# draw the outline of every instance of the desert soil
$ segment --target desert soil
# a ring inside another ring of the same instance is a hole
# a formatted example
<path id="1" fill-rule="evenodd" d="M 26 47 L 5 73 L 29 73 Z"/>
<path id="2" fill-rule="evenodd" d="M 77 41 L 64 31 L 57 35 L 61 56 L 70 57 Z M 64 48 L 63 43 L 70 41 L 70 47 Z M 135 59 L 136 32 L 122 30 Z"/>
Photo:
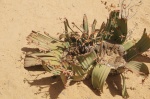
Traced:
<path id="1" fill-rule="evenodd" d="M 45 31 L 49 33 L 55 37 L 57 33 L 61 33 L 65 30 L 62 22 L 63 18 L 67 18 L 71 22 L 75 22 L 79 26 L 81 25 L 83 16 L 85 13 L 88 17 L 89 25 L 95 19 L 97 19 L 97 27 L 98 29 L 103 21 L 105 21 L 105 23 L 109 13 L 105 5 L 101 3 L 101 0 L 0 0 L 0 99 L 61 99 L 110 99 L 108 98 L 115 99 L 122 99 L 121 95 L 121 85 L 119 85 L 120 80 L 118 77 L 114 77 L 107 81 L 108 85 L 105 85 L 103 94 L 101 94 L 97 91 L 93 90 L 91 85 L 90 80 L 85 80 L 87 81 L 77 83 L 73 83 L 69 88 L 64 89 L 63 85 L 59 77 L 51 77 L 50 73 L 43 74 L 42 68 L 33 69 L 27 70 L 24 68 L 23 61 L 24 60 L 20 61 L 23 54 L 21 50 L 24 47 L 28 47 L 26 39 L 27 35 L 29 35 L 32 30 L 43 32 Z M 140 38 L 143 32 L 144 28 L 147 28 L 147 33 L 150 33 L 150 0 L 143 0 L 141 5 L 137 11 L 136 15 L 132 18 L 128 20 L 128 28 L 133 32 L 131 36 L 136 39 Z M 134 74 L 130 73 L 126 76 L 129 77 L 126 83 L 130 97 L 129 99 L 150 99 L 150 78 L 149 76 L 143 85 L 141 83 L 142 78 Z M 150 70 L 150 59 L 146 57 L 140 57 L 136 59 L 146 63 Z M 112 3 L 117 5 L 119 0 L 106 0 L 108 6 Z M 112 81 L 117 84 L 118 88 L 117 87 L 113 87 L 113 83 L 109 83 Z"/>

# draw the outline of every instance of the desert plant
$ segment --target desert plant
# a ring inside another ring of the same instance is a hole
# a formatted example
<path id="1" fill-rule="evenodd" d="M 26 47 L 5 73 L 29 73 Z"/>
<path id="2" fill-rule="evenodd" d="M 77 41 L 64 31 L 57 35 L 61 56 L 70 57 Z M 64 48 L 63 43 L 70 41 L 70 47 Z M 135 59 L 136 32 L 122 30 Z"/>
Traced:
<path id="1" fill-rule="evenodd" d="M 106 24 L 103 22 L 99 30 L 95 28 L 97 21 L 94 19 L 91 30 L 91 33 L 89 33 L 88 21 L 86 15 L 84 15 L 83 22 L 83 30 L 79 29 L 74 23 L 72 23 L 81 33 L 76 32 L 71 28 L 67 19 L 65 19 L 64 23 L 65 29 L 65 33 L 60 34 L 58 39 L 52 37 L 47 33 L 44 35 L 34 31 L 27 37 L 28 44 L 29 43 L 36 45 L 39 50 L 34 51 L 26 53 L 25 62 L 25 67 L 28 67 L 36 65 L 42 65 L 45 70 L 56 75 L 60 75 L 62 81 L 65 86 L 68 85 L 68 81 L 80 81 L 91 76 L 91 81 L 94 88 L 103 91 L 103 87 L 106 80 L 109 75 L 121 75 L 123 84 L 122 87 L 122 95 L 124 98 L 128 98 L 128 94 L 126 88 L 125 81 L 124 72 L 131 71 L 136 73 L 144 77 L 144 80 L 148 76 L 149 72 L 148 67 L 143 63 L 135 61 L 132 61 L 133 58 L 147 50 L 150 46 L 150 35 L 147 35 L 145 28 L 143 35 L 139 41 L 135 42 L 131 41 L 125 42 L 127 34 L 127 19 L 123 18 L 119 18 L 119 11 L 115 11 L 117 10 L 111 12 L 107 20 Z"/>

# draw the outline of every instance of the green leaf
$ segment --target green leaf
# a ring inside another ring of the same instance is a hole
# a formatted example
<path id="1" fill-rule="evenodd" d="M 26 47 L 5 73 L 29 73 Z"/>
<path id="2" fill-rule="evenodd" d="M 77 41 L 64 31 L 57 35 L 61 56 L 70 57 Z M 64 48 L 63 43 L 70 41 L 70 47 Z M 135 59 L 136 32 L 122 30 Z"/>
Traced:
<path id="1" fill-rule="evenodd" d="M 148 65 L 146 65 L 143 63 L 135 61 L 132 61 L 128 62 L 125 66 L 126 68 L 135 73 L 142 76 L 147 77 L 149 74 L 149 70 L 147 66 Z"/>
<path id="2" fill-rule="evenodd" d="M 68 69 L 69 65 L 69 63 L 67 61 L 63 60 L 61 60 L 61 63 L 64 69 Z"/>
<path id="3" fill-rule="evenodd" d="M 105 28 L 105 24 L 104 21 L 101 25 L 99 32 L 98 32 L 96 37 L 98 38 L 98 37 L 102 36 L 102 32 L 103 32 Z"/>
<path id="4" fill-rule="evenodd" d="M 131 41 L 127 41 L 129 42 L 123 44 L 124 50 L 126 51 L 132 47 L 133 45 L 134 47 L 135 42 Z"/>
<path id="5" fill-rule="evenodd" d="M 72 28 L 71 28 L 67 19 L 65 19 L 65 29 L 67 29 L 66 27 L 67 25 L 69 29 L 74 33 L 75 33 Z M 67 31 L 68 31 L 69 30 L 67 30 Z"/>
<path id="6" fill-rule="evenodd" d="M 125 79 L 125 78 L 121 73 L 122 80 L 123 80 L 122 93 L 122 97 L 126 99 L 130 97 L 129 96 L 126 88 Z"/>
<path id="7" fill-rule="evenodd" d="M 44 32 L 45 35 L 39 33 L 34 31 L 33 30 L 31 34 L 33 37 L 33 34 L 36 34 L 34 36 L 36 36 L 40 39 L 45 40 L 50 42 L 55 41 L 59 41 L 59 40 L 49 35 L 48 33 Z"/>
<path id="8" fill-rule="evenodd" d="M 117 10 L 115 10 L 111 12 L 109 16 L 109 20 L 108 18 L 105 28 L 105 31 L 103 33 L 104 36 L 103 36 L 105 40 L 106 40 L 116 43 L 121 44 L 125 41 L 127 34 L 127 19 L 121 18 L 119 18 L 119 13 L 121 13 Z"/>
<path id="9" fill-rule="evenodd" d="M 116 43 L 120 43 L 119 44 L 124 42 L 126 38 L 128 29 L 127 28 L 127 19 L 121 18 L 122 19 L 117 19 L 117 22 L 118 26 L 116 30 L 117 30 L 117 31 L 113 33 L 118 33 L 118 36 L 116 36 L 120 39 L 116 40 L 118 42 Z M 121 38 L 121 36 L 122 36 L 122 37 Z"/>
<path id="10" fill-rule="evenodd" d="M 94 20 L 92 26 L 92 33 L 96 32 L 95 31 L 95 27 L 97 22 L 98 21 Z"/>
<path id="11" fill-rule="evenodd" d="M 39 57 L 61 57 L 62 55 L 62 51 L 60 50 L 53 50 L 49 52 L 44 53 L 46 52 L 38 52 L 40 51 L 36 52 L 27 52 L 26 55 L 29 56 L 34 56 L 32 55 Z"/>
<path id="12" fill-rule="evenodd" d="M 77 59 L 82 66 L 82 68 L 86 70 L 87 69 L 94 63 L 97 56 L 95 51 L 94 50 L 90 52 L 83 55 L 81 55 L 77 56 Z"/>
<path id="13" fill-rule="evenodd" d="M 32 32 L 27 38 L 28 42 L 31 43 L 35 45 L 40 49 L 45 51 L 49 51 L 55 49 L 57 49 L 59 47 L 64 47 L 61 42 L 60 42 L 52 37 L 43 35 L 39 33 L 35 32 Z"/>
<path id="14" fill-rule="evenodd" d="M 44 61 L 42 61 L 42 65 L 44 69 L 48 72 L 52 73 L 54 75 L 60 75 L 61 71 L 59 67 L 61 67 L 61 65 L 57 65 L 56 68 L 53 64 L 53 66 L 48 64 Z"/>
<path id="15" fill-rule="evenodd" d="M 85 70 L 83 70 L 81 66 L 72 65 L 71 68 L 72 66 L 72 71 L 76 73 L 75 74 L 79 75 L 80 76 L 84 75 L 86 73 Z"/>
<path id="16" fill-rule="evenodd" d="M 94 20 L 92 26 L 92 31 L 90 36 L 89 39 L 93 39 L 96 31 L 95 27 L 97 22 L 98 21 Z"/>
<path id="17" fill-rule="evenodd" d="M 46 64 L 46 62 L 42 61 L 42 65 L 43 67 L 47 72 L 51 72 L 54 68 L 53 67 Z"/>
<path id="18" fill-rule="evenodd" d="M 87 17 L 84 13 L 83 20 L 83 30 L 84 30 L 82 35 L 81 38 L 83 41 L 87 40 L 89 36 L 89 35 L 88 22 Z"/>
<path id="19" fill-rule="evenodd" d="M 139 41 L 133 46 L 129 49 L 127 50 L 127 54 L 124 56 L 127 61 L 129 61 L 136 57 L 137 55 L 142 53 L 146 51 L 150 48 L 150 34 L 149 36 L 146 32 L 146 29 L 144 29 L 143 35 Z"/>
<path id="20" fill-rule="evenodd" d="M 68 31 L 67 24 L 66 20 L 64 21 L 65 33 L 68 34 Z"/>
<path id="21" fill-rule="evenodd" d="M 55 75 L 59 75 L 60 74 L 60 70 L 57 68 L 61 66 L 61 63 L 57 61 L 58 60 L 54 57 L 39 57 L 32 55 L 30 56 L 26 56 L 24 61 L 26 61 L 24 63 L 26 64 L 23 66 L 28 67 L 29 67 L 37 65 L 42 65 L 45 70 L 54 74 Z"/>
<path id="22" fill-rule="evenodd" d="M 107 66 L 98 64 L 98 65 L 95 66 L 92 72 L 92 84 L 94 88 L 99 89 L 103 92 L 103 87 L 106 80 L 110 72 L 111 68 Z"/>
<path id="23" fill-rule="evenodd" d="M 39 59 L 43 61 L 52 66 L 55 65 L 61 65 L 60 61 L 59 63 L 60 59 L 59 61 L 56 57 L 40 57 Z"/>
<path id="24" fill-rule="evenodd" d="M 61 54 L 60 55 L 62 54 L 57 50 L 58 51 L 53 51 L 46 53 L 39 52 L 35 52 L 31 53 L 31 52 L 26 54 L 25 61 L 25 67 L 30 67 L 36 65 L 42 65 L 45 70 L 54 74 L 54 75 L 59 74 L 60 74 L 60 70 L 58 70 L 58 66 L 59 67 L 61 66 L 60 57 L 62 57 L 57 55 Z"/>
<path id="25" fill-rule="evenodd" d="M 40 61 L 43 61 L 52 66 L 55 65 L 61 65 L 61 64 L 57 58 L 55 57 L 34 57 L 26 56 L 24 61 L 25 63 L 24 62 L 25 66 L 24 64 L 25 67 L 29 67 L 37 65 L 42 65 L 42 62 Z"/>
<path id="26" fill-rule="evenodd" d="M 87 17 L 84 13 L 83 21 L 83 25 L 84 33 L 87 33 L 87 35 L 89 31 L 88 28 L 88 22 Z"/>
<path id="27" fill-rule="evenodd" d="M 71 33 L 68 32 L 68 27 L 73 31 L 70 27 L 67 19 L 66 18 L 64 22 L 65 32 L 65 36 L 62 37 L 66 38 L 63 40 L 70 43 L 71 42 L 70 35 Z M 59 38 L 60 38 L 60 37 L 59 36 Z"/>
<path id="28" fill-rule="evenodd" d="M 26 54 L 27 58 L 29 56 L 30 58 L 30 56 L 35 58 L 38 59 L 47 60 L 45 59 L 50 60 L 60 60 L 62 56 L 62 54 L 63 54 L 61 50 L 53 50 L 49 52 L 27 52 Z"/>
<path id="29" fill-rule="evenodd" d="M 73 81 L 79 81 L 83 80 L 91 74 L 91 70 L 93 69 L 93 65 L 90 66 L 87 70 L 83 70 L 80 66 L 73 66 L 72 64 L 72 71 L 75 73 L 74 76 L 71 77 Z"/>

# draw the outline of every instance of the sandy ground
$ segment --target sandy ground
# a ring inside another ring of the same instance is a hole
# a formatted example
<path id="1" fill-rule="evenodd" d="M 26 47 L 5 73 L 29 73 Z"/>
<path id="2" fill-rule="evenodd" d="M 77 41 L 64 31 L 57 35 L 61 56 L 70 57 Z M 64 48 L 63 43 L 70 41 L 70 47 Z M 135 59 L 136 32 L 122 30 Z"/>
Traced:
<path id="1" fill-rule="evenodd" d="M 67 18 L 71 22 L 75 22 L 79 27 L 82 21 L 83 14 L 86 14 L 90 24 L 95 19 L 97 19 L 97 29 L 103 21 L 105 21 L 108 16 L 108 12 L 103 4 L 101 4 L 101 0 L 0 0 L 0 61 L 0 99 L 57 99 L 55 98 L 64 99 L 109 99 L 107 98 L 116 99 L 123 99 L 120 95 L 121 91 L 122 90 L 114 88 L 111 84 L 104 86 L 104 92 L 100 95 L 98 91 L 93 90 L 91 86 L 90 81 L 86 81 L 79 83 L 72 84 L 71 86 L 66 89 L 64 89 L 59 77 L 55 78 L 49 77 L 52 75 L 48 73 L 40 75 L 39 74 L 44 72 L 39 68 L 36 69 L 40 71 L 34 71 L 35 69 L 31 71 L 24 69 L 23 62 L 19 61 L 22 54 L 21 48 L 28 46 L 26 43 L 26 36 L 33 30 L 42 32 L 46 31 L 52 35 L 56 36 L 56 33 L 63 32 L 63 22 L 59 19 Z M 147 32 L 150 33 L 150 0 L 143 0 L 143 4 L 141 6 L 138 10 L 136 15 L 128 22 L 128 26 L 133 32 L 132 36 L 139 39 L 142 34 L 144 28 L 147 28 Z M 127 75 L 130 79 L 127 80 L 128 92 L 130 96 L 130 99 L 150 99 L 150 76 L 142 86 L 141 82 L 141 78 L 131 73 Z M 145 62 L 150 68 L 150 60 L 144 56 L 137 60 Z M 115 82 L 119 83 L 120 79 L 116 77 L 109 80 L 117 79 Z M 113 3 L 117 3 L 119 0 L 113 0 Z M 111 4 L 110 0 L 106 0 Z M 136 90 L 130 90 L 135 89 Z"/>

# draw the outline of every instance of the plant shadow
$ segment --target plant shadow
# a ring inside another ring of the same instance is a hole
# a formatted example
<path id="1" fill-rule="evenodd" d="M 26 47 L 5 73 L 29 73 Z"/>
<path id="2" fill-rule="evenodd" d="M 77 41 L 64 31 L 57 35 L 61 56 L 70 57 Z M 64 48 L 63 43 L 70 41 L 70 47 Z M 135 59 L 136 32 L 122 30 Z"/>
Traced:
<path id="1" fill-rule="evenodd" d="M 98 90 L 94 89 L 91 83 L 91 79 L 87 79 L 83 80 L 83 83 L 93 91 L 93 93 L 99 96 L 101 96 L 101 92 Z"/>
<path id="2" fill-rule="evenodd" d="M 37 66 L 25 67 L 24 68 L 29 71 L 40 71 L 42 72 L 44 73 L 32 75 L 29 76 L 36 76 L 36 78 L 32 80 L 29 80 L 25 78 L 24 81 L 25 82 L 27 82 L 30 86 L 34 86 L 39 88 L 38 91 L 33 94 L 39 94 L 44 93 L 44 96 L 41 97 L 45 98 L 49 97 L 51 99 L 57 99 L 59 94 L 61 93 L 64 88 L 64 86 L 62 82 L 60 77 L 58 76 L 45 77 L 38 79 L 36 79 L 40 77 L 39 76 L 46 73 L 47 72 L 43 72 L 43 71 L 45 71 L 43 67 L 41 65 L 35 65 Z M 40 52 L 39 49 L 35 48 L 22 47 L 24 48 L 20 49 L 24 52 Z M 44 90 L 46 89 L 47 91 Z"/>
<path id="3" fill-rule="evenodd" d="M 110 92 L 113 97 L 116 95 L 121 95 L 122 89 L 121 80 L 121 76 L 119 75 L 109 75 L 106 81 L 106 82 L 108 86 L 108 88 Z"/>
<path id="4" fill-rule="evenodd" d="M 33 48 L 23 47 L 21 50 L 25 52 L 39 52 L 39 49 L 37 48 Z"/>
<path id="5" fill-rule="evenodd" d="M 59 95 L 62 91 L 63 90 L 65 89 L 60 77 L 61 76 L 50 76 L 52 77 L 47 77 L 38 79 L 30 80 L 25 79 L 25 82 L 29 82 L 27 83 L 31 86 L 35 86 L 39 88 L 38 90 L 39 91 L 34 94 L 46 93 L 48 94 L 43 96 L 44 98 L 46 97 L 50 97 L 50 99 L 57 99 Z M 114 75 L 116 76 L 109 75 L 106 81 L 106 82 L 108 86 L 107 88 L 108 88 L 112 96 L 119 95 L 121 95 L 122 87 L 121 83 L 121 79 L 120 75 Z M 82 82 L 93 91 L 93 93 L 99 96 L 101 96 L 101 92 L 98 90 L 94 89 L 92 85 L 90 80 L 92 79 L 86 79 Z M 72 82 L 71 81 L 70 86 L 75 84 L 77 82 Z M 48 88 L 48 90 L 44 92 L 43 91 L 44 88 Z M 35 68 L 34 66 L 33 68 Z"/>
<path id="6" fill-rule="evenodd" d="M 107 89 L 109 89 L 110 92 L 113 97 L 116 95 L 121 95 L 122 89 L 121 80 L 121 76 L 119 75 L 109 75 L 107 79 L 106 80 L 107 86 L 108 84 Z M 83 83 L 89 87 L 96 95 L 101 96 L 101 92 L 98 90 L 94 89 L 91 83 L 90 79 L 86 79 L 88 80 L 84 80 Z"/>
<path id="7" fill-rule="evenodd" d="M 47 96 L 41 96 L 44 98 L 49 96 L 50 99 L 57 99 L 58 95 L 61 93 L 64 88 L 64 86 L 60 78 L 61 77 L 55 76 L 50 76 L 52 77 L 47 77 L 39 79 L 31 80 L 29 80 L 25 79 L 26 83 L 27 81 L 30 86 L 35 86 L 39 88 L 38 90 L 39 91 L 34 94 L 38 94 L 43 93 L 49 93 L 45 95 Z M 48 91 L 43 91 L 45 92 L 41 91 L 46 88 L 48 88 Z"/>
<path id="8" fill-rule="evenodd" d="M 150 58 L 142 55 L 139 55 L 132 60 L 142 62 L 150 63 Z"/>
<path id="9" fill-rule="evenodd" d="M 24 67 L 26 70 L 31 71 L 45 71 L 45 69 L 40 65 L 35 65 L 37 66 L 25 67 Z"/>

